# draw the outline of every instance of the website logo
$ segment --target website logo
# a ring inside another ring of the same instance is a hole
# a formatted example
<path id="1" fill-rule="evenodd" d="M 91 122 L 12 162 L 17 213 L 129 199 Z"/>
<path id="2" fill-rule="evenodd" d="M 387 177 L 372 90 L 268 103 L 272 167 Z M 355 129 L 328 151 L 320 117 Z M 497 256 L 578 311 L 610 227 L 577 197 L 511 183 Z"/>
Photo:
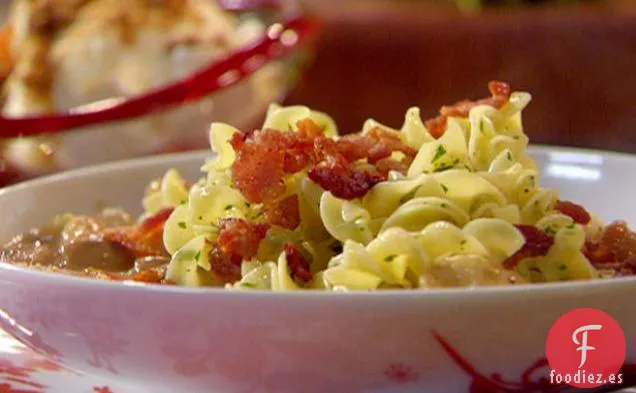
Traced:
<path id="1" fill-rule="evenodd" d="M 598 387 L 607 384 L 619 384 L 623 382 L 623 376 L 619 372 L 625 360 L 626 354 L 626 344 L 624 334 L 619 324 L 608 314 L 600 310 L 588 308 L 582 308 L 566 313 L 557 320 L 549 332 L 546 344 L 546 354 L 551 368 L 550 377 L 550 382 L 556 384 L 565 383 L 575 387 L 584 388 Z"/>

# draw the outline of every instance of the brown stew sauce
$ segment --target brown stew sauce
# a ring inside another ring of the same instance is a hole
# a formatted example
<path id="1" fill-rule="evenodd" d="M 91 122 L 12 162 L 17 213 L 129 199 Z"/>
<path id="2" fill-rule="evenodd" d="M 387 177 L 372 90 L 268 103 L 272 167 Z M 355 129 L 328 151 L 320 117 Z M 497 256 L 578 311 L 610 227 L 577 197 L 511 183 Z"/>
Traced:
<path id="1" fill-rule="evenodd" d="M 139 230 L 142 226 L 135 224 L 128 214 L 122 211 L 110 209 L 94 216 L 63 216 L 56 218 L 51 225 L 31 230 L 16 237 L 0 249 L 0 261 L 16 265 L 54 272 L 110 280 L 128 280 L 163 283 L 166 267 L 170 260 L 169 256 L 163 247 L 157 249 L 156 244 L 161 242 L 153 241 L 154 249 L 145 248 L 147 255 L 140 255 L 135 246 L 149 244 L 153 234 L 146 233 L 141 236 Z M 163 232 L 163 221 L 159 227 L 154 228 L 159 234 Z M 111 236 L 114 232 L 119 236 Z"/>

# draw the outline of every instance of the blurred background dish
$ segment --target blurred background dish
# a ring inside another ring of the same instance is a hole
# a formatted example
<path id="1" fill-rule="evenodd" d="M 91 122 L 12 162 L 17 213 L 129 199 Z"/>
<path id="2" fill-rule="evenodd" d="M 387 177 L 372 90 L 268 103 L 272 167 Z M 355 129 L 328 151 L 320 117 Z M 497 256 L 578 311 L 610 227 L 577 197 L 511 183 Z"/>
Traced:
<path id="1" fill-rule="evenodd" d="M 0 72 L 4 72 L 2 112 L 6 117 L 20 117 L 68 112 L 75 113 L 113 105 L 183 79 L 206 66 L 222 60 L 261 39 L 271 24 L 299 11 L 293 1 L 270 2 L 280 7 L 264 7 L 258 2 L 216 2 L 208 0 L 166 0 L 152 2 L 143 0 L 48 0 L 29 1 L 2 2 L 7 21 L 0 35 Z M 231 119 L 244 128 L 258 120 L 270 102 L 281 100 L 295 82 L 303 54 L 268 63 L 245 80 L 197 102 L 181 105 L 168 111 L 110 124 L 102 124 L 56 135 L 5 140 L 0 149 L 6 168 L 24 178 L 84 165 L 167 151 L 192 149 L 207 146 L 207 129 L 211 121 Z M 243 10 L 232 13 L 224 7 Z"/>

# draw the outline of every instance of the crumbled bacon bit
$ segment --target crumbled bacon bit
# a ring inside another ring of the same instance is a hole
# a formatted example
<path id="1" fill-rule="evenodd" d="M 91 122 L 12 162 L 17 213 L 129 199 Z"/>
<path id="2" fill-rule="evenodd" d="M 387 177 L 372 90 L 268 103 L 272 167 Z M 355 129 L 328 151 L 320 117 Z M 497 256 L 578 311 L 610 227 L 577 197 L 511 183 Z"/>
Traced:
<path id="1" fill-rule="evenodd" d="M 625 276 L 629 276 L 636 275 L 636 256 L 632 256 L 621 262 L 621 265 L 618 270 L 619 275 Z"/>
<path id="2" fill-rule="evenodd" d="M 568 201 L 558 201 L 556 205 L 556 210 L 568 216 L 574 220 L 574 222 L 584 225 L 588 224 L 591 220 L 590 214 L 582 206 L 572 202 Z"/>
<path id="3" fill-rule="evenodd" d="M 267 199 L 273 199 L 285 192 L 285 184 L 283 180 L 285 159 L 285 155 L 281 145 L 284 140 L 282 132 L 256 132 L 254 138 L 249 138 L 239 144 L 234 137 L 232 144 L 238 154 L 232 166 L 232 176 L 237 186 L 248 201 L 254 203 L 260 203 Z"/>
<path id="4" fill-rule="evenodd" d="M 394 152 L 400 152 L 409 157 L 415 157 L 417 153 L 417 150 L 405 144 L 397 133 L 389 131 L 377 127 L 369 131 L 369 132 L 364 136 L 372 140 L 375 144 L 369 151 L 367 154 L 368 161 L 372 164 L 381 159 L 389 157 Z"/>
<path id="5" fill-rule="evenodd" d="M 617 259 L 615 254 L 612 250 L 608 249 L 606 245 L 602 245 L 599 243 L 594 243 L 587 241 L 584 245 L 583 252 L 586 257 L 595 265 L 606 265 L 615 263 Z"/>
<path id="6" fill-rule="evenodd" d="M 284 243 L 284 250 L 289 268 L 293 277 L 296 277 L 305 282 L 308 282 L 312 280 L 312 274 L 310 268 L 310 264 L 301 251 L 297 246 L 291 243 Z"/>
<path id="7" fill-rule="evenodd" d="M 314 146 L 314 142 L 316 138 L 305 132 L 317 132 L 313 127 L 305 126 L 296 133 L 280 133 L 284 137 L 283 144 L 286 145 L 284 152 L 284 172 L 290 174 L 296 173 L 319 160 L 317 153 Z M 303 122 L 308 122 L 315 124 L 307 119 Z"/>
<path id="8" fill-rule="evenodd" d="M 146 270 L 148 271 L 139 272 L 132 276 L 132 280 L 136 282 L 150 283 L 155 284 L 159 284 L 163 283 L 164 276 L 159 272 L 155 270 Z"/>
<path id="9" fill-rule="evenodd" d="M 299 201 L 297 194 L 293 194 L 279 201 L 275 202 L 272 206 L 266 206 L 264 213 L 268 223 L 292 230 L 298 227 L 300 223 Z"/>
<path id="10" fill-rule="evenodd" d="M 209 259 L 211 262 L 213 272 L 216 273 L 217 277 L 225 283 L 230 282 L 235 282 L 241 278 L 241 264 L 243 260 L 239 255 L 225 252 L 223 250 L 219 245 L 215 245 L 209 254 Z"/>
<path id="11" fill-rule="evenodd" d="M 104 230 L 102 235 L 104 240 L 115 244 L 119 244 L 126 249 L 136 258 L 141 258 L 149 256 L 158 256 L 163 255 L 165 251 L 163 249 L 161 252 L 140 241 L 135 235 L 134 231 L 129 228 L 117 228 L 113 229 L 108 229 Z"/>
<path id="12" fill-rule="evenodd" d="M 138 241 L 146 245 L 156 252 L 156 254 L 161 255 L 166 253 L 163 242 L 163 232 L 165 223 L 173 212 L 174 208 L 164 208 L 153 215 L 145 219 L 134 232 L 133 236 Z"/>
<path id="13" fill-rule="evenodd" d="M 253 259 L 256 255 L 261 242 L 265 237 L 270 226 L 267 224 L 260 224 L 241 219 L 231 218 L 221 220 L 219 237 L 217 242 L 212 249 L 209 256 L 213 270 L 219 277 L 227 282 L 234 281 L 240 278 L 240 268 L 242 261 Z"/>
<path id="14" fill-rule="evenodd" d="M 167 254 L 163 242 L 163 231 L 165 223 L 174 209 L 172 208 L 165 208 L 144 220 L 140 225 L 126 228 L 113 228 L 104 230 L 102 234 L 104 239 L 121 245 L 130 251 L 135 257 L 140 258 L 148 256 L 161 256 Z"/>
<path id="15" fill-rule="evenodd" d="M 489 91 L 492 95 L 494 100 L 506 98 L 504 102 L 499 105 L 503 105 L 502 106 L 506 103 L 509 98 L 511 94 L 511 90 L 510 85 L 504 82 L 496 81 L 490 81 L 488 87 Z"/>
<path id="16" fill-rule="evenodd" d="M 238 152 L 239 151 L 243 148 L 244 144 L 247 139 L 248 135 L 248 133 L 241 132 L 237 132 L 232 135 L 232 136 L 229 142 L 233 149 Z"/>
<path id="17" fill-rule="evenodd" d="M 616 221 L 607 226 L 600 241 L 600 245 L 609 249 L 614 252 L 618 261 L 624 261 L 631 257 L 636 255 L 636 233 L 630 230 L 630 229 L 626 222 L 622 221 Z"/>
<path id="18" fill-rule="evenodd" d="M 525 243 L 520 250 L 519 250 L 504 262 L 504 267 L 510 269 L 514 269 L 523 259 L 541 256 L 545 256 L 554 242 L 554 237 L 547 234 L 534 226 L 528 225 L 516 225 L 517 229 L 522 233 L 525 238 Z"/>
<path id="19" fill-rule="evenodd" d="M 445 132 L 447 121 L 447 115 L 440 115 L 425 122 L 425 125 L 428 131 L 435 139 L 439 139 Z"/>
<path id="20" fill-rule="evenodd" d="M 269 229 L 269 225 L 256 223 L 240 219 L 231 218 L 221 220 L 218 244 L 220 244 L 224 251 L 229 251 L 239 255 L 244 259 L 248 260 L 253 258 L 257 253 L 260 241 L 264 239 Z"/>
<path id="21" fill-rule="evenodd" d="M 400 137 L 397 133 L 388 131 L 377 127 L 364 134 L 348 135 L 337 141 L 336 146 L 338 151 L 349 163 L 361 159 L 366 158 L 370 164 L 374 164 L 380 160 L 391 156 L 394 151 L 401 152 L 407 156 L 413 157 L 417 154 L 416 150 L 403 143 Z"/>
<path id="22" fill-rule="evenodd" d="M 323 189 L 328 190 L 336 197 L 349 200 L 356 198 L 362 197 L 376 184 L 386 179 L 385 177 L 378 172 L 355 168 L 339 160 L 334 159 L 320 164 L 310 170 L 307 174 L 311 180 L 320 185 Z"/>
<path id="23" fill-rule="evenodd" d="M 153 215 L 145 219 L 139 226 L 136 232 L 142 241 L 153 244 L 157 243 L 157 239 L 162 244 L 163 229 L 166 222 L 174 210 L 174 208 L 164 208 Z"/>
<path id="24" fill-rule="evenodd" d="M 300 133 L 304 134 L 311 138 L 315 138 L 319 137 L 323 135 L 323 129 L 319 126 L 312 120 L 309 117 L 298 122 L 297 126 Z"/>
<path id="25" fill-rule="evenodd" d="M 375 165 L 379 173 L 386 177 L 390 171 L 396 171 L 402 173 L 406 173 L 409 167 L 410 163 L 402 161 L 398 161 L 394 159 L 390 158 L 385 158 L 376 162 Z"/>
<path id="26" fill-rule="evenodd" d="M 243 144 L 249 139 L 254 137 L 255 134 L 259 132 L 259 130 L 255 129 L 253 129 L 246 132 L 238 132 L 234 134 L 230 140 L 230 143 L 234 150 L 238 150 L 242 148 Z"/>
<path id="27" fill-rule="evenodd" d="M 345 199 L 351 199 L 364 196 L 369 189 L 379 182 L 385 180 L 389 170 L 395 170 L 405 173 L 409 164 L 418 152 L 402 142 L 398 133 L 376 128 L 363 135 L 347 136 L 335 141 L 325 136 L 322 129 L 308 117 L 298 122 L 298 132 L 287 132 L 269 129 L 244 133 L 235 133 L 230 142 L 237 155 L 231 169 L 234 182 L 248 202 L 262 203 L 266 219 L 271 224 L 293 229 L 299 225 L 298 203 L 297 196 L 287 197 L 281 200 L 286 191 L 284 176 L 307 169 L 310 178 L 337 197 Z M 355 162 L 365 158 L 368 164 L 376 165 L 376 168 L 364 169 L 355 167 Z M 402 163 L 389 157 L 396 151 L 404 153 Z"/>
<path id="28" fill-rule="evenodd" d="M 310 178 L 335 195 L 341 198 L 350 199 L 363 196 L 372 186 L 385 179 L 389 170 L 398 170 L 406 173 L 407 164 L 418 152 L 402 142 L 398 133 L 378 128 L 370 130 L 367 134 L 346 136 L 338 140 L 334 140 L 325 136 L 322 129 L 310 119 L 304 119 L 298 123 L 298 132 L 287 132 L 272 130 L 255 131 L 249 134 L 238 133 L 233 136 L 231 143 L 237 154 L 232 170 L 234 182 L 248 201 L 256 203 L 264 202 L 265 206 L 276 206 L 278 200 L 285 192 L 284 175 L 296 173 L 305 169 L 309 170 Z M 378 167 L 370 170 L 357 168 L 355 162 L 365 158 L 367 163 Z M 393 152 L 402 152 L 405 157 L 403 164 L 389 158 Z"/>
<path id="29" fill-rule="evenodd" d="M 508 101 L 510 97 L 511 91 L 509 84 L 497 81 L 491 81 L 488 85 L 489 92 L 491 93 L 491 97 L 484 98 L 476 101 L 472 101 L 466 100 L 458 102 L 451 106 L 445 106 L 440 109 L 440 115 L 432 119 L 426 121 L 425 124 L 429 132 L 436 139 L 442 136 L 445 131 L 448 117 L 467 117 L 471 109 L 479 105 L 489 105 L 498 109 L 504 106 Z"/>
<path id="30" fill-rule="evenodd" d="M 602 237 L 598 243 L 586 242 L 583 251 L 585 255 L 596 268 L 613 270 L 619 275 L 636 275 L 636 233 L 630 230 L 626 222 L 622 221 L 615 221 L 606 227 Z"/>

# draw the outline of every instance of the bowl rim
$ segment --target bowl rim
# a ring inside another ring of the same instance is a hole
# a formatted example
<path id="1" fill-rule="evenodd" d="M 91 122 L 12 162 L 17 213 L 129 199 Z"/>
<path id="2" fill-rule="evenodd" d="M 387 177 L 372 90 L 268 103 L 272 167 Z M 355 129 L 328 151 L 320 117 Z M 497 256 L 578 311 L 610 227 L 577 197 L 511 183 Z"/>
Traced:
<path id="1" fill-rule="evenodd" d="M 287 299 L 292 298 L 312 299 L 333 298 L 361 299 L 393 297 L 417 299 L 421 297 L 445 298 L 465 295 L 476 296 L 482 298 L 497 297 L 503 294 L 518 294 L 526 292 L 547 294 L 558 290 L 563 291 L 599 290 L 610 288 L 626 288 L 630 286 L 636 290 L 636 276 L 604 279 L 560 282 L 553 283 L 508 285 L 479 287 L 440 288 L 421 290 L 394 289 L 378 291 L 361 292 L 355 291 L 347 292 L 312 290 L 281 292 L 266 290 L 229 290 L 223 287 L 192 287 L 146 284 L 129 281 L 119 282 L 98 280 L 91 278 L 61 274 L 20 267 L 0 261 L 0 277 L 6 272 L 12 274 L 22 275 L 31 280 L 45 280 L 54 285 L 107 290 L 118 288 L 120 292 L 128 291 L 133 296 L 151 293 L 180 295 L 184 296 L 201 295 L 229 296 L 235 298 L 248 298 L 265 296 L 269 298 L 283 297 Z M 0 190 L 0 198 L 9 193 L 13 193 L 58 182 L 100 174 L 169 163 L 174 167 L 197 160 L 203 161 L 215 155 L 208 149 L 188 152 L 171 153 L 125 160 L 70 170 L 20 183 Z M 576 153 L 584 155 L 598 155 L 621 161 L 629 161 L 636 166 L 636 155 L 626 153 L 594 149 L 535 144 L 528 147 L 528 151 L 531 155 L 537 153 L 547 154 L 557 152 Z"/>

